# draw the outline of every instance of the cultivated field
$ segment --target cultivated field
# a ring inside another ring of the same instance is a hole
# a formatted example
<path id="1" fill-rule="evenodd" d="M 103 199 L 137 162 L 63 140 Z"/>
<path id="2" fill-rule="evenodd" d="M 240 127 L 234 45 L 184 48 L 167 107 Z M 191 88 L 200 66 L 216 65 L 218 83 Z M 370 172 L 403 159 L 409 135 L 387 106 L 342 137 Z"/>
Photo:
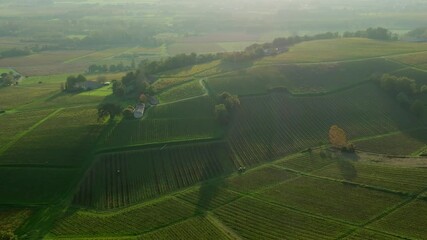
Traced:
<path id="1" fill-rule="evenodd" d="M 188 98 L 200 96 L 206 93 L 205 92 L 205 91 L 199 80 L 194 80 L 192 81 L 178 86 L 165 91 L 160 94 L 159 94 L 158 98 L 161 103 L 166 103 Z"/>
<path id="2" fill-rule="evenodd" d="M 1 209 L 0 207 L 0 231 L 9 231 L 13 232 L 29 218 L 31 214 L 31 210 L 27 209 Z"/>
<path id="3" fill-rule="evenodd" d="M 370 84 L 367 84 L 350 90 L 322 96 L 312 97 L 293 97 L 284 93 L 273 93 L 269 95 L 241 98 L 241 108 L 235 117 L 228 138 L 233 149 L 246 166 L 257 164 L 308 148 L 327 143 L 328 133 L 330 126 L 337 124 L 346 131 L 350 140 L 362 137 L 379 135 L 403 129 L 412 128 L 417 125 L 416 119 L 407 114 L 403 109 L 399 108 L 389 96 Z"/>
<path id="4" fill-rule="evenodd" d="M 155 149 L 121 152 L 100 155 L 96 163 L 87 174 L 74 201 L 75 204 L 100 209 L 109 209 L 126 206 L 180 189 L 214 177 L 217 177 L 234 171 L 234 158 L 226 144 L 221 143 L 194 144 L 171 146 L 165 145 L 159 148 Z"/>
<path id="5" fill-rule="evenodd" d="M 360 38 L 345 38 L 343 39 L 336 39 L 304 42 L 296 45 L 290 48 L 290 51 L 276 56 L 268 57 L 256 62 L 256 64 L 292 63 L 310 63 L 336 61 L 345 60 L 364 59 L 377 57 L 388 56 L 399 54 L 414 53 L 427 50 L 427 44 L 423 43 L 393 42 L 386 42 Z"/>

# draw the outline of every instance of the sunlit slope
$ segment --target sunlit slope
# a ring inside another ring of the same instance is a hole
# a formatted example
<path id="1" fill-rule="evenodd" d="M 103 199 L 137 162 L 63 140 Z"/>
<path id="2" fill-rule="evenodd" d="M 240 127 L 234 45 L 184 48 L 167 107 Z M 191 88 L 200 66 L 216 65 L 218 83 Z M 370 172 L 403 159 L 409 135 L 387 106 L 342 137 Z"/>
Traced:
<path id="1" fill-rule="evenodd" d="M 341 39 L 336 39 L 304 42 L 296 45 L 290 48 L 289 52 L 284 53 L 276 56 L 268 57 L 256 62 L 256 64 L 292 63 L 308 63 L 334 61 L 361 59 L 411 53 L 423 51 L 427 51 L 427 43 L 392 42 L 379 41 L 361 38 L 345 38 Z"/>

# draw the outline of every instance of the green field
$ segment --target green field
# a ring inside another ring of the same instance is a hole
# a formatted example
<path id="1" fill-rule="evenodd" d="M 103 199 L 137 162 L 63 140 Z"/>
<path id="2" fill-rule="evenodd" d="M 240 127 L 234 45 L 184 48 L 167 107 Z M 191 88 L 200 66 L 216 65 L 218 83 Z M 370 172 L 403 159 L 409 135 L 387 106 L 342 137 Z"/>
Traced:
<path id="1" fill-rule="evenodd" d="M 380 74 L 394 71 L 404 67 L 402 65 L 382 59 L 374 59 L 363 61 L 356 61 L 337 63 L 311 64 L 299 64 L 260 66 L 256 66 L 243 71 L 239 71 L 208 79 L 209 86 L 217 93 L 228 91 L 234 94 L 242 95 L 259 94 L 265 94 L 270 90 L 276 88 L 286 88 L 291 92 L 296 94 L 307 93 L 323 93 L 355 85 L 367 81 L 374 74 Z"/>

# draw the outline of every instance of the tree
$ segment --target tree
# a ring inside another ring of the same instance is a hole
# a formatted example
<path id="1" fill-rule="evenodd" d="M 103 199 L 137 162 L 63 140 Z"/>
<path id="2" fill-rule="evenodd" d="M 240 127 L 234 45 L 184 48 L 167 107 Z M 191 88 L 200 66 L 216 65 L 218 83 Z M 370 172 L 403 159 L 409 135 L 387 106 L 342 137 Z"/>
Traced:
<path id="1" fill-rule="evenodd" d="M 134 110 L 135 110 L 133 106 L 129 106 L 123 110 L 123 115 L 126 119 L 130 119 L 134 118 L 134 114 L 133 116 Z"/>
<path id="2" fill-rule="evenodd" d="M 118 97 L 121 97 L 125 95 L 125 89 L 121 81 L 118 81 L 114 80 L 112 86 L 113 94 Z"/>
<path id="3" fill-rule="evenodd" d="M 87 79 L 81 74 L 76 77 L 72 75 L 67 77 L 65 85 L 65 90 L 69 92 L 71 92 L 79 90 L 78 85 L 76 84 L 81 83 L 87 81 Z"/>
<path id="4" fill-rule="evenodd" d="M 227 92 L 223 92 L 219 97 L 219 102 L 224 104 L 226 108 L 230 113 L 236 110 L 240 107 L 240 101 L 237 95 L 231 95 L 231 94 Z"/>
<path id="5" fill-rule="evenodd" d="M 104 119 L 109 116 L 111 121 L 112 120 L 116 117 L 116 116 L 121 114 L 122 113 L 122 109 L 121 106 L 118 105 L 113 103 L 103 103 L 98 106 L 98 120 Z"/>
<path id="6" fill-rule="evenodd" d="M 352 144 L 347 141 L 347 136 L 344 130 L 337 126 L 338 125 L 334 125 L 330 127 L 329 132 L 329 141 L 332 145 L 333 146 L 342 150 L 343 151 L 354 152 L 354 145 Z"/>
<path id="7" fill-rule="evenodd" d="M 420 93 L 425 94 L 427 94 L 427 85 L 423 85 L 422 87 L 421 85 L 420 92 Z"/>
<path id="8" fill-rule="evenodd" d="M 347 145 L 347 137 L 345 131 L 337 126 L 338 125 L 334 125 L 330 127 L 329 134 L 329 140 L 332 145 L 339 148 L 343 147 Z"/>

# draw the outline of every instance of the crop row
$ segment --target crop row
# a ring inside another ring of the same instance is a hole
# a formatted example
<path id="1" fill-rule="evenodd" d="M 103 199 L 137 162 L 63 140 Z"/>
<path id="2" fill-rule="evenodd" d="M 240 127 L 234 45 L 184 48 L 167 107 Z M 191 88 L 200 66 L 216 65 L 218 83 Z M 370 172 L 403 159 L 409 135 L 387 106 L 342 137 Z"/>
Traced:
<path id="1" fill-rule="evenodd" d="M 153 143 L 165 142 L 183 140 L 204 139 L 216 137 L 220 132 L 220 128 L 213 118 L 192 118 L 190 119 L 151 119 L 127 121 L 123 121 L 115 128 L 113 132 L 106 137 L 105 144 L 107 146 L 121 146 L 138 144 Z"/>
<path id="2" fill-rule="evenodd" d="M 332 164 L 314 173 L 317 175 L 324 176 L 338 179 L 347 180 L 364 184 L 372 185 L 394 190 L 399 191 L 416 193 L 423 190 L 427 185 L 427 170 L 420 168 L 409 168 L 388 166 L 384 165 L 366 164 L 343 160 L 336 161 L 336 164 Z M 409 161 L 404 159 L 403 159 L 400 161 Z"/>
<path id="3" fill-rule="evenodd" d="M 267 204 L 257 200 L 249 198 L 243 198 L 225 206 L 217 209 L 214 212 L 224 224 L 246 239 L 284 239 L 285 237 L 291 239 L 329 239 L 336 238 L 342 233 L 348 230 L 347 226 L 320 219 L 314 218 L 291 211 L 283 208 Z"/>
<path id="4" fill-rule="evenodd" d="M 75 197 L 74 202 L 79 205 L 95 207 L 101 209 L 108 209 L 125 206 L 129 204 L 148 199 L 191 185 L 204 180 L 230 172 L 234 169 L 234 159 L 229 150 L 228 146 L 222 143 L 214 143 L 194 145 L 165 147 L 157 149 L 116 153 L 101 155 L 94 167 L 90 170 L 80 188 L 79 192 Z"/>
<path id="5" fill-rule="evenodd" d="M 177 197 L 198 206 L 202 208 L 201 211 L 208 209 L 212 209 L 223 205 L 236 199 L 240 197 L 240 195 L 236 193 L 227 190 L 215 184 L 204 184 L 196 190 L 195 190 L 177 195 Z"/>
<path id="6" fill-rule="evenodd" d="M 172 199 L 167 199 L 142 206 L 136 206 L 120 211 L 108 213 L 96 213 L 81 211 L 73 212 L 58 220 L 49 235 L 60 237 L 77 235 L 78 237 L 88 236 L 92 237 L 97 236 L 115 236 L 138 235 L 153 229 L 166 225 L 191 217 L 194 213 L 195 208 L 189 205 L 180 203 L 179 201 Z"/>
<path id="7" fill-rule="evenodd" d="M 328 138 L 328 131 L 331 126 L 337 124 L 346 131 L 350 140 L 359 137 L 378 135 L 404 128 L 417 126 L 415 119 L 398 106 L 386 95 L 372 85 L 366 85 L 352 90 L 336 94 L 316 97 L 291 97 L 283 93 L 276 93 L 264 96 L 252 97 L 240 99 L 242 106 L 238 113 L 230 131 L 229 140 L 233 148 L 246 165 L 251 165 L 277 158 L 296 151 L 326 143 Z"/>
<path id="8" fill-rule="evenodd" d="M 140 236 L 138 239 L 144 240 L 148 240 L 153 239 L 153 240 L 162 239 L 213 239 L 218 240 L 225 239 L 223 240 L 229 239 L 217 228 L 205 218 L 201 217 L 197 217 L 190 219 L 168 227 Z"/>
<path id="9" fill-rule="evenodd" d="M 283 205 L 288 206 L 316 214 L 338 219 L 349 222 L 358 223 L 363 223 L 382 213 L 388 209 L 402 202 L 406 199 L 399 195 L 382 192 L 326 180 L 321 180 L 308 177 L 300 177 L 266 190 L 259 194 L 261 197 L 272 200 L 277 203 Z"/>

